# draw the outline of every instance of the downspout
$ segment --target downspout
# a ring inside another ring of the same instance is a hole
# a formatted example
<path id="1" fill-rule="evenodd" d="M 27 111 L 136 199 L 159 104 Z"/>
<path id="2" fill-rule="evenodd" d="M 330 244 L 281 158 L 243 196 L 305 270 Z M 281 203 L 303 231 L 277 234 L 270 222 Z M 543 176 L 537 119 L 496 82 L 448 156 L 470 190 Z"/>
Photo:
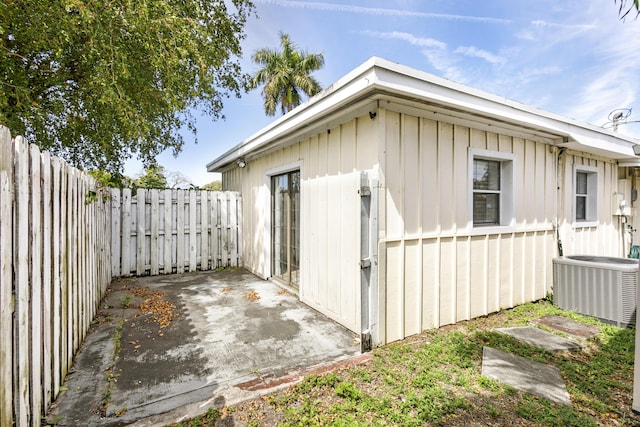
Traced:
<path id="1" fill-rule="evenodd" d="M 560 174 L 562 173 L 561 166 L 562 158 L 564 153 L 566 149 L 565 147 L 560 147 L 556 159 L 556 188 L 557 192 L 556 199 L 556 213 L 555 224 L 557 244 L 558 251 L 558 255 L 562 257 L 563 255 L 563 249 L 562 242 L 559 231 L 560 227 L 559 219 L 558 214 L 560 209 L 561 203 L 561 188 L 559 184 L 562 180 Z"/>
<path id="2" fill-rule="evenodd" d="M 623 230 L 623 244 L 625 246 L 624 232 L 628 233 L 629 237 L 629 252 L 627 256 L 630 258 L 639 258 L 638 247 L 634 248 L 634 242 L 633 235 L 637 229 L 634 229 L 634 203 L 637 199 L 636 178 L 635 167 L 627 167 L 627 176 L 631 175 L 631 188 L 629 196 L 629 203 L 631 215 L 625 217 L 624 225 L 622 226 Z M 623 245 L 623 254 L 626 252 Z"/>

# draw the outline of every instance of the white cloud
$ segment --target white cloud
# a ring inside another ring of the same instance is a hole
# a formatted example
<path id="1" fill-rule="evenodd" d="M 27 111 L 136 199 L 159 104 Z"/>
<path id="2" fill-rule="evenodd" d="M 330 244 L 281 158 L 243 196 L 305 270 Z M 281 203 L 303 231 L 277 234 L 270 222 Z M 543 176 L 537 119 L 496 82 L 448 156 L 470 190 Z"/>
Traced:
<path id="1" fill-rule="evenodd" d="M 511 84 L 515 84 L 519 86 L 528 85 L 541 77 L 546 77 L 560 74 L 563 70 L 562 67 L 554 65 L 548 65 L 550 66 L 536 67 L 524 67 L 516 73 L 514 73 L 515 79 Z"/>
<path id="2" fill-rule="evenodd" d="M 390 32 L 362 31 L 361 34 L 371 37 L 399 40 L 407 42 L 412 45 L 422 48 L 421 53 L 426 58 L 433 68 L 441 73 L 443 77 L 463 84 L 467 79 L 464 72 L 457 65 L 458 59 L 448 51 L 446 43 L 435 39 L 429 38 L 419 37 L 409 33 L 396 31 Z"/>
<path id="3" fill-rule="evenodd" d="M 552 28 L 568 30 L 577 31 L 583 31 L 592 30 L 598 27 L 594 24 L 569 24 L 548 22 L 543 20 L 535 20 L 530 22 L 534 27 L 547 28 Z"/>
<path id="4" fill-rule="evenodd" d="M 620 108 L 630 108 L 635 105 L 639 111 L 640 65 L 640 47 L 636 42 L 640 37 L 640 27 L 634 23 L 622 23 L 617 16 L 610 16 L 601 18 L 596 29 L 587 33 L 580 43 L 584 48 L 584 55 L 592 59 L 589 64 L 578 71 L 582 76 L 584 83 L 576 92 L 575 98 L 568 105 L 566 114 L 597 125 L 603 125 L 607 120 L 607 116 L 612 110 Z M 629 120 L 640 119 L 632 115 Z"/>
<path id="5" fill-rule="evenodd" d="M 510 20 L 490 17 L 460 15 L 456 14 L 446 14 L 414 11 L 398 9 L 376 8 L 350 5 L 330 3 L 302 1 L 266 0 L 254 0 L 255 3 L 274 5 L 288 7 L 306 8 L 327 11 L 390 16 L 429 18 L 451 20 L 468 21 L 489 23 L 506 24 L 511 22 Z"/>
<path id="6" fill-rule="evenodd" d="M 536 37 L 534 32 L 528 29 L 524 29 L 516 33 L 516 37 L 520 39 L 530 41 L 534 41 Z"/>
<path id="7" fill-rule="evenodd" d="M 425 49 L 422 52 L 433 68 L 442 73 L 443 77 L 456 82 L 464 84 L 468 82 L 468 77 L 465 71 L 457 65 L 458 62 L 456 58 L 451 55 L 445 50 Z"/>
<path id="8" fill-rule="evenodd" d="M 499 56 L 493 54 L 487 51 L 478 48 L 473 46 L 460 46 L 453 52 L 456 53 L 462 54 L 466 56 L 479 58 L 484 60 L 492 64 L 503 64 L 506 62 L 506 58 Z"/>
<path id="9" fill-rule="evenodd" d="M 637 94 L 636 86 L 637 82 L 632 79 L 628 78 L 627 69 L 620 68 L 618 69 L 612 69 L 592 79 L 588 85 L 578 95 L 578 102 L 570 108 L 570 114 L 582 120 L 588 121 L 597 125 L 602 125 L 606 120 L 607 115 L 611 110 L 619 108 L 625 108 L 629 106 L 636 100 Z"/>
<path id="10" fill-rule="evenodd" d="M 435 39 L 429 38 L 418 37 L 406 32 L 400 32 L 394 31 L 390 32 L 362 31 L 361 34 L 372 37 L 387 39 L 393 39 L 405 41 L 415 46 L 442 49 L 446 49 L 446 43 L 440 41 Z"/>
<path id="11" fill-rule="evenodd" d="M 587 24 L 581 23 L 574 24 L 572 23 L 558 23 L 538 19 L 530 21 L 527 26 L 523 25 L 522 29 L 516 35 L 517 38 L 528 41 L 535 41 L 545 43 L 548 47 L 572 40 L 581 36 L 585 33 L 598 30 L 598 25 L 594 23 Z"/>

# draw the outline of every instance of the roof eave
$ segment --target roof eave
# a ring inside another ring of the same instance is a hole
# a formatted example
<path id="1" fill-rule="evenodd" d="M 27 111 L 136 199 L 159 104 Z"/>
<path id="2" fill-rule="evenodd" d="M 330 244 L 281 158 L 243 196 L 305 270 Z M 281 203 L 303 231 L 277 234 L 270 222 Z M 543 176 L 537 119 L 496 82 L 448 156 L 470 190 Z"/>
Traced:
<path id="1" fill-rule="evenodd" d="M 240 158 L 247 155 L 254 149 L 282 135 L 293 132 L 295 128 L 307 125 L 316 115 L 321 113 L 326 114 L 337 109 L 342 105 L 351 102 L 353 98 L 362 97 L 367 91 L 367 86 L 373 85 L 373 73 L 375 69 L 375 63 L 380 59 L 374 57 L 357 68 L 307 101 L 281 117 L 229 150 L 207 165 L 207 172 L 217 172 L 223 170 Z"/>
<path id="2" fill-rule="evenodd" d="M 372 98 L 377 92 L 398 97 L 456 109 L 473 114 L 484 119 L 519 125 L 557 136 L 560 147 L 564 144 L 570 148 L 614 159 L 636 159 L 632 149 L 640 140 L 620 135 L 607 130 L 583 123 L 490 94 L 389 61 L 374 57 L 320 93 L 231 149 L 207 165 L 207 172 L 218 172 L 233 167 L 237 159 L 249 156 L 255 151 L 266 145 L 284 141 L 286 136 L 296 134 L 300 129 L 311 126 L 321 117 L 336 114 L 345 106 L 366 98 Z"/>

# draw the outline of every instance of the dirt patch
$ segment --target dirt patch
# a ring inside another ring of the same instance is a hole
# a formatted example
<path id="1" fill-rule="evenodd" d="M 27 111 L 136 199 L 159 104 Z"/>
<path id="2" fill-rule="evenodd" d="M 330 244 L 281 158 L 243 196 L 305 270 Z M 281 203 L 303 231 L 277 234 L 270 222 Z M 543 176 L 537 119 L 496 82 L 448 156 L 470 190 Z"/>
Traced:
<path id="1" fill-rule="evenodd" d="M 598 335 L 586 340 L 583 351 L 553 353 L 519 342 L 513 338 L 496 332 L 495 328 L 531 325 L 541 318 L 561 314 L 556 308 L 544 303 L 532 304 L 473 320 L 432 330 L 374 350 L 372 358 L 357 366 L 336 366 L 325 372 L 303 372 L 303 378 L 280 391 L 233 406 L 218 409 L 216 420 L 205 425 L 215 426 L 326 425 L 357 425 L 540 426 L 570 425 L 579 426 L 638 426 L 638 420 L 631 411 L 633 364 L 633 341 L 628 330 L 597 324 Z M 525 393 L 481 375 L 481 357 L 483 345 L 498 345 L 502 350 L 558 367 L 570 389 L 572 405 L 562 405 Z M 261 390 L 271 382 L 285 380 L 264 377 L 241 384 L 241 388 Z M 588 325 L 596 325 L 588 319 L 580 319 Z"/>

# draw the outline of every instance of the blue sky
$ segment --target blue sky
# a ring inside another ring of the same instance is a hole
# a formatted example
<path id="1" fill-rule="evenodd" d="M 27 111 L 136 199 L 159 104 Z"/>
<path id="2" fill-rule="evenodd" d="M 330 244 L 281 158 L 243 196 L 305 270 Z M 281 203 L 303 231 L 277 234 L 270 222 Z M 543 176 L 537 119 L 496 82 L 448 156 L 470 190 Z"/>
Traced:
<path id="1" fill-rule="evenodd" d="M 635 15 L 623 22 L 618 17 L 617 5 L 611 0 L 371 0 L 367 1 L 339 0 L 314 1 L 254 0 L 256 14 L 247 23 L 241 63 L 245 72 L 254 73 L 257 69 L 250 58 L 255 49 L 279 47 L 279 31 L 287 33 L 300 49 L 325 55 L 325 66 L 314 74 L 325 88 L 371 57 L 377 56 L 422 70 L 447 79 L 555 113 L 599 126 L 606 124 L 610 111 L 621 108 L 633 109 L 628 121 L 640 120 L 640 20 L 635 21 Z M 187 143 L 176 159 L 168 152 L 161 154 L 157 161 L 168 170 L 181 172 L 199 186 L 220 177 L 206 172 L 206 164 L 277 118 L 265 116 L 259 89 L 238 98 L 228 98 L 224 104 L 225 120 L 213 121 L 205 116 L 198 120 L 198 144 L 194 144 L 191 136 L 185 133 Z M 640 137 L 640 122 L 620 125 L 619 133 Z M 124 172 L 132 177 L 141 172 L 141 166 L 132 160 Z"/>

